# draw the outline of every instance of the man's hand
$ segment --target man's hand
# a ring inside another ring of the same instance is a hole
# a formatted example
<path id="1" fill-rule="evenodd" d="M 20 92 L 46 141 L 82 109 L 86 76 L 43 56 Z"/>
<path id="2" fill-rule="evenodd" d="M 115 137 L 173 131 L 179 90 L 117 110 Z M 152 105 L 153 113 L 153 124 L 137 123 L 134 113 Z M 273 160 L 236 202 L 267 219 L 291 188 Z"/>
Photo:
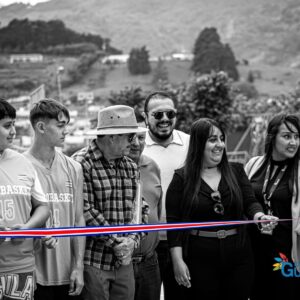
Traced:
<path id="1" fill-rule="evenodd" d="M 46 236 L 41 239 L 43 244 L 49 249 L 53 249 L 56 248 L 56 247 L 58 243 L 58 239 L 54 237 L 50 236 Z"/>
<path id="2" fill-rule="evenodd" d="M 120 243 L 114 247 L 114 252 L 116 256 L 120 261 L 122 265 L 127 265 L 130 263 L 132 254 L 134 249 L 135 243 L 133 239 L 128 237 L 121 237 L 116 239 Z"/>
<path id="3" fill-rule="evenodd" d="M 71 273 L 70 280 L 69 295 L 71 296 L 75 296 L 80 295 L 84 285 L 83 274 L 83 266 L 81 267 L 77 267 L 73 269 Z"/>

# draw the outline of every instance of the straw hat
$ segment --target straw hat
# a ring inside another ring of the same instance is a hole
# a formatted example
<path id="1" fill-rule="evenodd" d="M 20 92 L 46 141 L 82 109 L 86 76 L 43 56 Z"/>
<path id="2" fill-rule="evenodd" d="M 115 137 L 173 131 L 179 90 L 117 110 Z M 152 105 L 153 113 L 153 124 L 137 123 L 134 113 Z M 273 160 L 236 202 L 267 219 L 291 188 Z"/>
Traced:
<path id="1" fill-rule="evenodd" d="M 133 133 L 146 132 L 148 128 L 140 127 L 138 126 L 134 111 L 134 109 L 128 106 L 122 105 L 113 105 L 115 106 L 110 106 L 103 109 L 99 110 L 98 115 L 98 121 L 97 128 L 93 130 L 87 132 L 88 135 L 107 135 L 122 134 Z"/>

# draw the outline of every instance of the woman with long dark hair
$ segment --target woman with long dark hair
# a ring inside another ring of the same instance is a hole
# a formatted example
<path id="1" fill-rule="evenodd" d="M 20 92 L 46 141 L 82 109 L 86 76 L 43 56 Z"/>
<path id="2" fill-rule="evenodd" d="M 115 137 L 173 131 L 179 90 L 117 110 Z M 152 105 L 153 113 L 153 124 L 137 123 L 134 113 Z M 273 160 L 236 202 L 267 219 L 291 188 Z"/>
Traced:
<path id="1" fill-rule="evenodd" d="M 300 291 L 300 278 L 295 278 L 300 276 L 300 229 L 299 216 L 300 212 L 299 185 L 300 174 L 299 173 L 299 155 L 300 151 L 299 144 L 299 135 L 300 131 L 299 118 L 294 115 L 279 114 L 273 117 L 269 123 L 267 129 L 267 134 L 265 142 L 265 155 L 252 158 L 245 167 L 246 172 L 249 178 L 255 193 L 257 199 L 263 207 L 265 212 L 273 215 L 282 219 L 289 219 L 289 221 L 281 221 L 274 230 L 261 230 L 261 232 L 255 228 L 250 228 L 250 232 L 254 253 L 256 270 L 255 277 L 255 283 L 251 298 L 251 300 L 270 299 L 277 300 L 281 299 L 290 300 L 299 299 Z"/>
<path id="2" fill-rule="evenodd" d="M 261 206 L 256 200 L 242 165 L 237 163 L 229 164 L 227 158 L 225 147 L 225 136 L 224 132 L 216 121 L 203 117 L 192 124 L 189 148 L 185 165 L 182 169 L 176 170 L 172 181 L 168 189 L 166 197 L 167 222 L 195 222 L 240 220 L 245 219 L 245 215 L 251 219 L 257 219 L 276 220 L 264 214 Z M 236 225 L 185 231 L 168 231 L 168 238 L 172 259 L 175 277 L 178 284 L 186 287 L 186 299 L 228 299 L 232 300 L 237 299 L 244 300 L 248 299 L 254 275 L 253 260 L 250 243 L 245 227 Z M 274 223 L 270 222 L 263 227 L 274 228 Z"/>

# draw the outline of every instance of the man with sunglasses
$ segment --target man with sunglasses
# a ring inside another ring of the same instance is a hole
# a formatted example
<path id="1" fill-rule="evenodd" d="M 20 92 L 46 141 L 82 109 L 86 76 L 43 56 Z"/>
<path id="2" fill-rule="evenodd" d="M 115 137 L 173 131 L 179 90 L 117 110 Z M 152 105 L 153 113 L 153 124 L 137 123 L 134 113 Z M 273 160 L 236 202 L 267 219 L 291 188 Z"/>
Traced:
<path id="1" fill-rule="evenodd" d="M 146 144 L 144 154 L 150 157 L 157 163 L 161 170 L 161 178 L 163 193 L 162 206 L 162 210 L 160 222 L 166 223 L 165 198 L 166 192 L 174 174 L 174 170 L 180 168 L 184 163 L 187 153 L 189 142 L 189 135 L 175 129 L 177 111 L 175 107 L 175 100 L 169 93 L 158 91 L 147 96 L 145 101 L 143 114 L 147 126 L 149 130 L 146 134 Z M 180 292 L 180 288 L 176 283 L 173 273 L 171 260 L 167 242 L 166 232 L 160 231 L 160 241 L 157 250 L 159 262 L 161 277 L 164 287 L 165 300 L 169 300 L 182 299 Z"/>
<path id="2" fill-rule="evenodd" d="M 138 177 L 137 166 L 131 159 L 127 157 L 130 151 L 132 141 L 137 133 L 147 131 L 147 129 L 138 127 L 133 108 L 122 105 L 116 105 L 99 110 L 97 129 L 88 133 L 98 137 L 91 141 L 90 145 L 76 153 L 73 158 L 82 164 L 84 179 L 84 214 L 87 226 L 103 226 L 132 224 L 134 220 L 134 211 Z M 87 237 L 84 261 L 84 272 L 85 286 L 83 292 L 83 298 L 87 300 L 110 299 L 124 299 L 133 300 L 135 286 L 133 268 L 131 258 L 133 251 L 139 244 L 140 234 L 131 234 L 109 235 L 93 237 Z"/>
<path id="3" fill-rule="evenodd" d="M 49 210 L 48 203 L 44 195 L 40 182 L 32 164 L 22 155 L 10 149 L 16 133 L 15 126 L 16 110 L 6 100 L 0 100 L 0 231 L 15 229 L 24 229 L 39 228 L 43 226 L 49 215 Z M 34 257 L 34 243 L 32 238 L 0 238 L 0 299 L 33 299 L 35 262 Z"/>
<path id="4" fill-rule="evenodd" d="M 30 120 L 34 133 L 33 143 L 28 151 L 24 154 L 32 163 L 38 175 L 46 197 L 49 202 L 50 210 L 50 216 L 46 223 L 46 227 L 81 227 L 85 226 L 83 215 L 83 178 L 81 165 L 57 150 L 56 147 L 62 147 L 67 133 L 67 127 L 70 118 L 67 108 L 57 101 L 53 99 L 43 99 L 34 104 L 30 112 Z M 36 300 L 78 299 L 83 287 L 83 259 L 85 247 L 85 237 L 66 237 L 58 239 L 51 237 L 47 237 L 36 243 L 36 273 L 37 287 L 35 291 L 34 298 Z"/>

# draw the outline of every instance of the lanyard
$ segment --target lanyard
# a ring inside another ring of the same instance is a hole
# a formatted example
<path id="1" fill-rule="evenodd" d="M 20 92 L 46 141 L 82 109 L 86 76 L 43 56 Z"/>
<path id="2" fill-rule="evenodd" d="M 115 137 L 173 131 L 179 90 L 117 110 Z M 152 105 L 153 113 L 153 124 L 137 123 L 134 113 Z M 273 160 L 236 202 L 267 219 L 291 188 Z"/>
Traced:
<path id="1" fill-rule="evenodd" d="M 272 196 L 283 176 L 287 168 L 287 165 L 284 165 L 284 166 L 276 177 L 268 194 L 266 191 L 270 178 L 270 171 L 271 165 L 269 162 L 267 169 L 265 177 L 264 182 L 262 193 L 263 194 L 264 202 L 267 208 L 267 214 L 272 215 L 273 212 L 272 211 L 271 206 L 270 199 Z"/>

